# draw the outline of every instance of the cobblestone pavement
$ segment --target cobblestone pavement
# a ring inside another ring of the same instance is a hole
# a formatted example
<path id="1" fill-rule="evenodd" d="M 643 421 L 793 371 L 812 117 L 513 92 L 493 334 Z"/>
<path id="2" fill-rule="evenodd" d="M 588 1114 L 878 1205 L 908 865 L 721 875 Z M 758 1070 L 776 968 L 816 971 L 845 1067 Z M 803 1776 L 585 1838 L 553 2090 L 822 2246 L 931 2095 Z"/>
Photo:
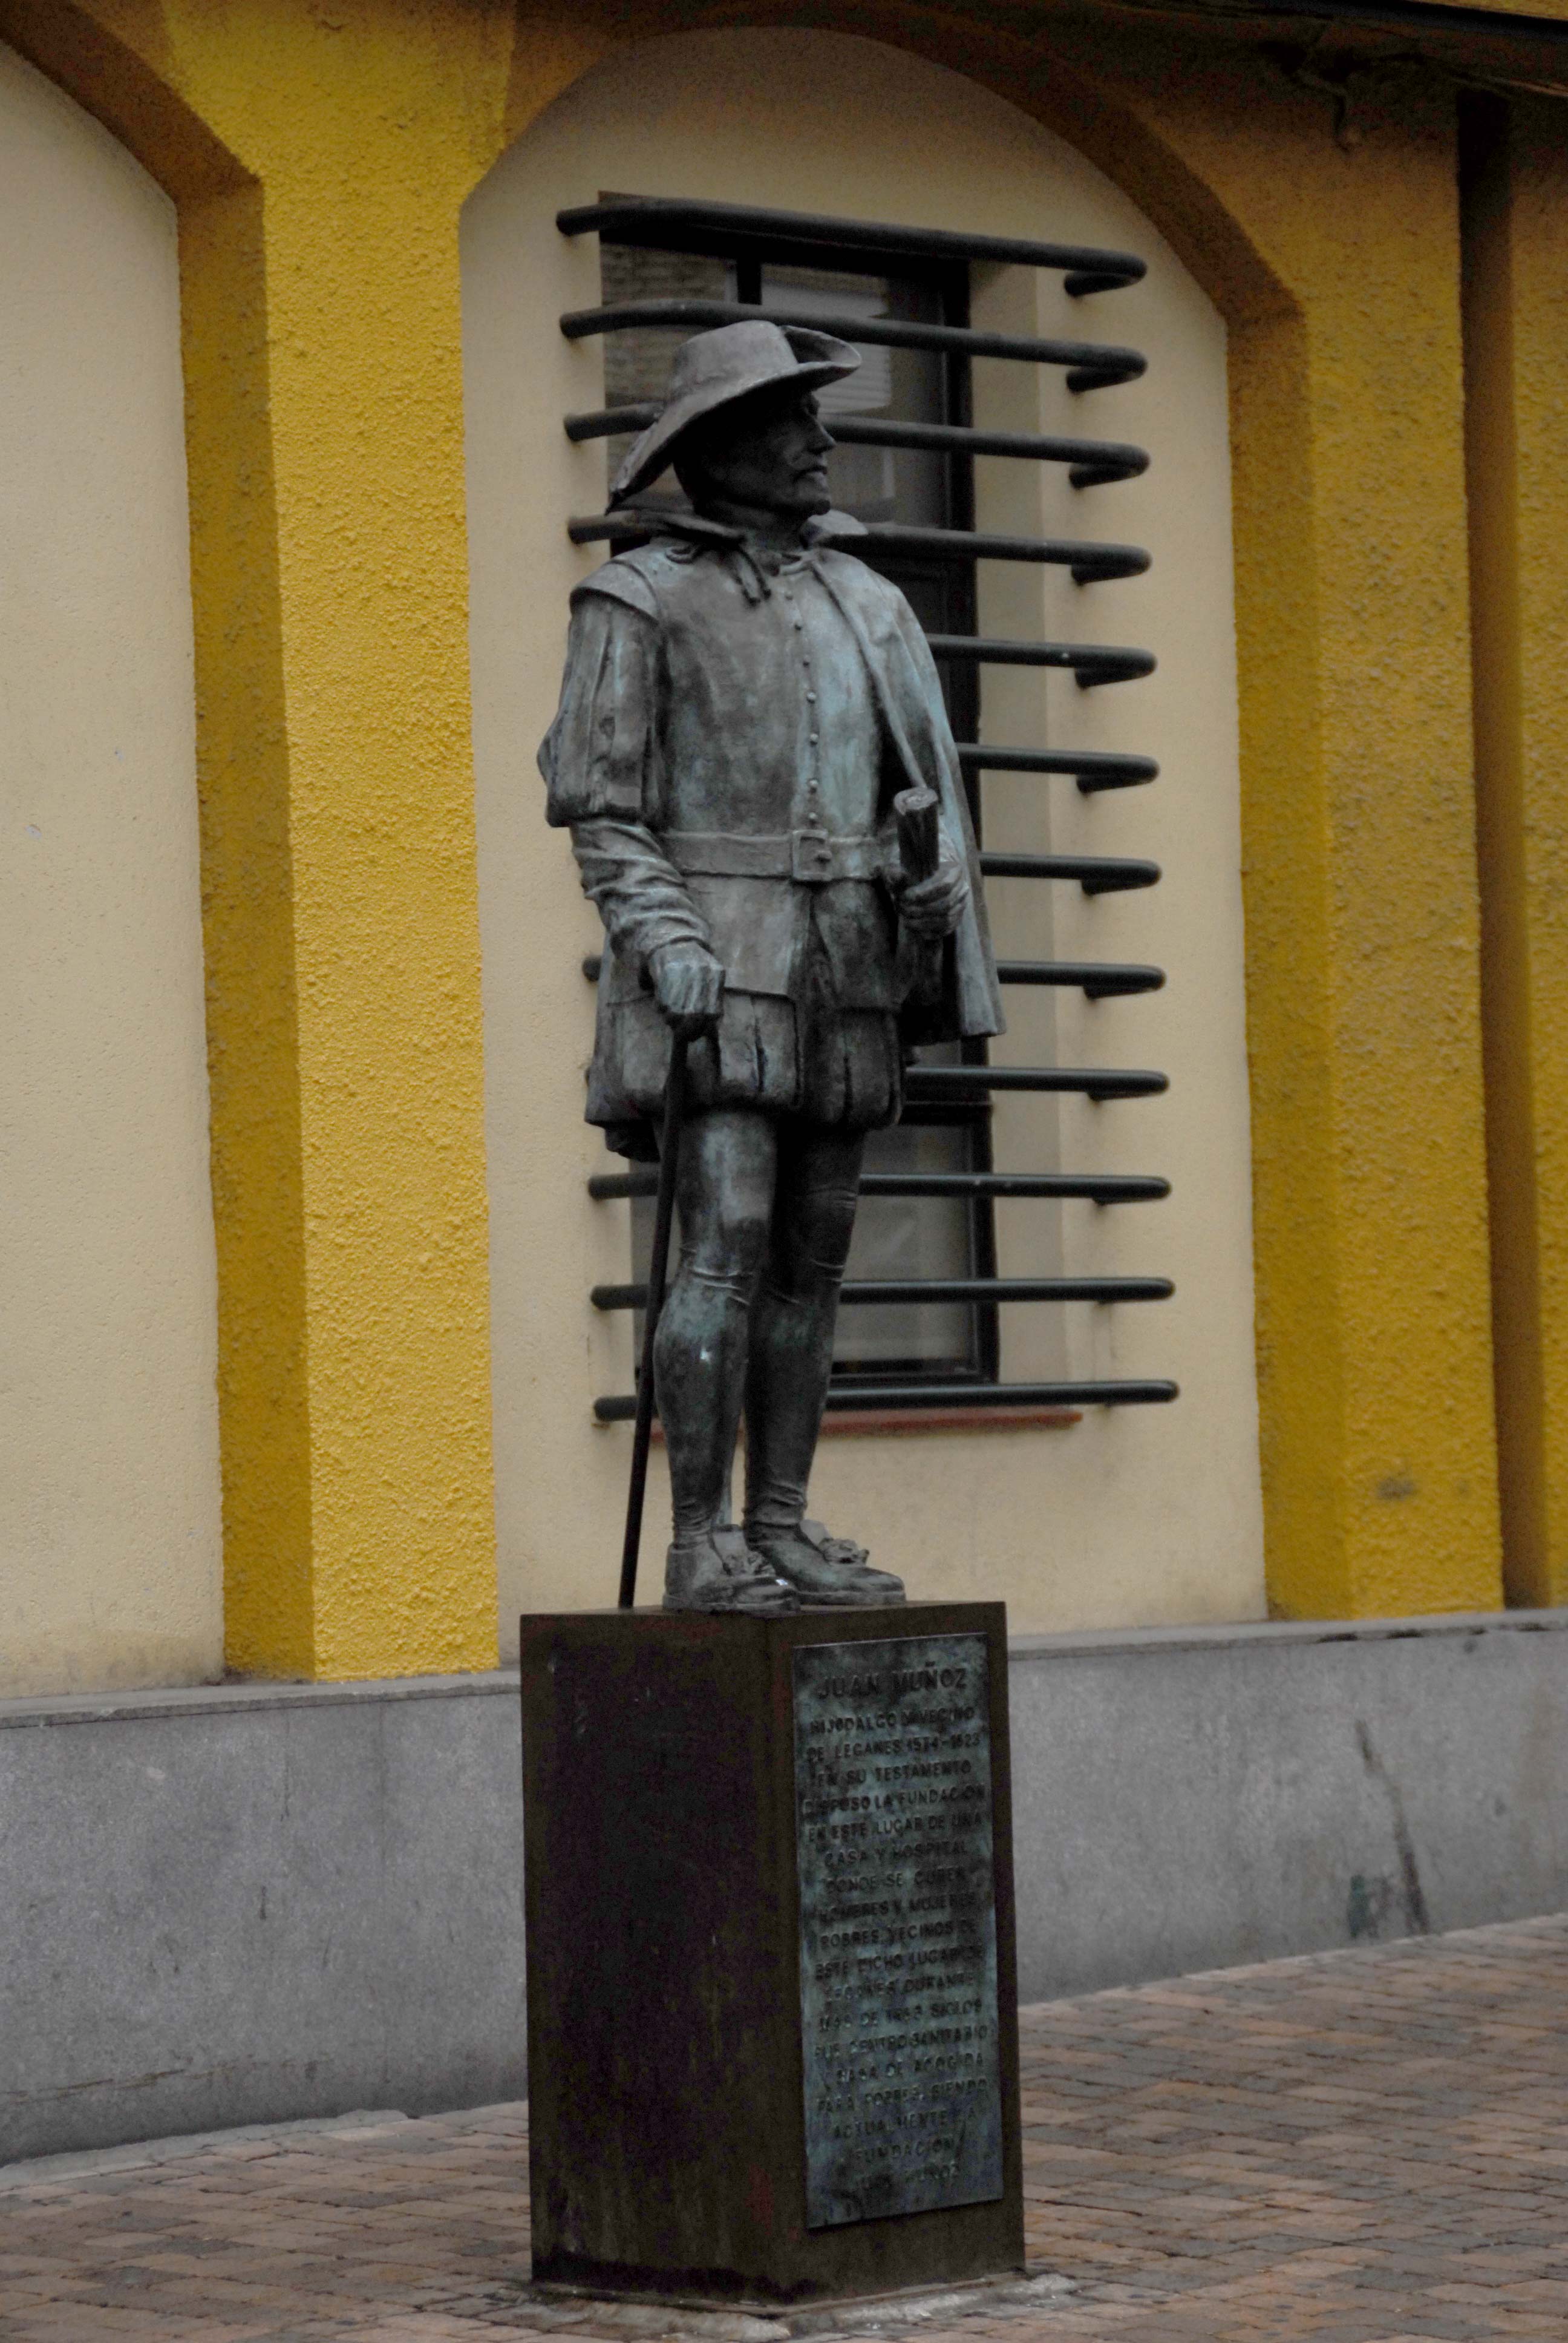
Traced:
<path id="1" fill-rule="evenodd" d="M 1042 2006 L 1024 2014 L 1025 2183 L 1031 2261 L 1071 2278 L 1077 2290 L 1052 2306 L 889 2321 L 884 2333 L 1037 2343 L 1372 2343 L 1568 2336 L 1568 1915 L 1449 1936 L 1297 1960 Z M 762 2320 L 680 2321 L 660 2312 L 548 2312 L 526 2304 L 526 2111 L 521 2106 L 365 2127 L 235 2138 L 153 2167 L 9 2179 L 0 2197 L 0 2337 L 12 2343 L 145 2338 L 151 2343 L 316 2343 L 340 2337 L 413 2343 L 479 2343 L 486 2333 L 619 2337 L 705 2331 L 711 2343 L 760 2343 L 785 2331 Z"/>

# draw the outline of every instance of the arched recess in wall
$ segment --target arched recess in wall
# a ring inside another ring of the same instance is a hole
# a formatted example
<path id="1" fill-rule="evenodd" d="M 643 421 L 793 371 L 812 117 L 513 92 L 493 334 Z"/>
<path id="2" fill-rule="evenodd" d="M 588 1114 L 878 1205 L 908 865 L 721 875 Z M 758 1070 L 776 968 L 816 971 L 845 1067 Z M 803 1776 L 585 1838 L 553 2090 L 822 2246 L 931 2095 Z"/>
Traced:
<path id="1" fill-rule="evenodd" d="M 0 1512 L 7 1616 L 0 1654 L 0 1694 L 202 1680 L 223 1664 L 214 1244 L 209 1178 L 187 518 L 176 220 L 172 202 L 105 129 L 10 50 L 0 49 L 0 307 L 6 318 L 7 365 L 0 383 L 0 477 L 6 553 L 0 590 L 8 684 L 0 703 L 0 956 L 5 1002 L 0 1149 L 7 1208 L 0 1240 L 5 1470 Z"/>
<path id="2" fill-rule="evenodd" d="M 819 1463 L 815 1508 L 866 1536 L 920 1595 L 1005 1595 L 1018 1630 L 1257 1615 L 1263 1604 L 1255 1380 L 1225 332 L 1215 308 L 1146 216 L 1080 154 L 996 96 L 942 66 L 836 33 L 771 31 L 676 35 L 624 51 L 587 75 L 538 119 L 466 206 L 463 244 L 474 692 L 486 1007 L 501 1616 L 521 1608 L 607 1601 L 627 1453 L 625 1431 L 593 1427 L 593 1396 L 630 1386 L 628 1324 L 589 1309 L 588 1287 L 628 1275 L 625 1207 L 589 1202 L 584 1182 L 605 1159 L 580 1119 L 593 1003 L 579 966 L 598 939 L 563 838 L 546 830 L 532 751 L 554 708 L 569 588 L 600 556 L 568 544 L 566 518 L 603 507 L 603 444 L 567 445 L 560 417 L 605 404 L 600 344 L 563 340 L 557 319 L 601 297 L 598 243 L 557 233 L 556 209 L 609 192 L 689 196 L 1136 249 L 1151 263 L 1146 283 L 1096 309 L 1032 271 L 975 272 L 974 318 L 1009 330 L 1131 342 L 1151 354 L 1147 379 L 1073 401 L 1058 376 L 1029 382 L 976 367 L 977 420 L 1142 443 L 1154 456 L 1147 476 L 1077 493 L 1060 471 L 981 460 L 975 488 L 982 527 L 1141 542 L 1155 557 L 1149 577 L 1075 588 L 1056 572 L 980 573 L 982 632 L 1148 645 L 1160 669 L 1117 697 L 1028 669 L 989 675 L 983 709 L 989 738 L 1151 751 L 1163 769 L 1155 787 L 1081 798 L 1070 780 L 987 779 L 988 842 L 1011 850 L 1152 858 L 1164 871 L 1158 887 L 1118 895 L 994 881 L 993 915 L 1005 955 L 1161 964 L 1171 978 L 1163 992 L 1091 1001 L 1070 990 L 1010 990 L 1004 1061 L 1162 1067 L 1172 1078 L 1167 1098 L 998 1112 L 995 1158 L 1002 1168 L 1159 1172 L 1172 1181 L 1172 1201 L 1119 1212 L 1085 1202 L 999 1219 L 1000 1267 L 1013 1274 L 1168 1274 L 1176 1298 L 1147 1311 L 1077 1303 L 1001 1313 L 1004 1376 L 1174 1376 L 1183 1390 L 1176 1407 L 1091 1411 L 1070 1429 L 829 1441 Z"/>

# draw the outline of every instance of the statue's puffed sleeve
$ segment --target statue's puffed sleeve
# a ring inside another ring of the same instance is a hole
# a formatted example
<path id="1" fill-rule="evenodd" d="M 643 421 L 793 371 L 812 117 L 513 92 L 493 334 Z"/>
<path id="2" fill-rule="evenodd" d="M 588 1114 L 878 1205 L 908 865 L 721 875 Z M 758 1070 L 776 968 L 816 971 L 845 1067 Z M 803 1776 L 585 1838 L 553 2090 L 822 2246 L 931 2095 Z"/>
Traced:
<path id="1" fill-rule="evenodd" d="M 559 708 L 538 755 L 548 789 L 547 818 L 558 828 L 600 818 L 642 820 L 648 818 L 655 775 L 655 663 L 657 656 L 657 608 L 644 582 L 633 573 L 623 580 L 612 577 L 614 563 L 574 593 Z"/>
<path id="2" fill-rule="evenodd" d="M 651 954 L 668 942 L 709 943 L 707 928 L 650 824 L 658 786 L 656 701 L 657 607 L 644 581 L 633 572 L 617 578 L 613 563 L 574 595 L 560 706 L 538 759 L 548 786 L 548 819 L 555 826 L 569 825 L 584 890 L 599 910 L 614 960 L 639 989 Z"/>

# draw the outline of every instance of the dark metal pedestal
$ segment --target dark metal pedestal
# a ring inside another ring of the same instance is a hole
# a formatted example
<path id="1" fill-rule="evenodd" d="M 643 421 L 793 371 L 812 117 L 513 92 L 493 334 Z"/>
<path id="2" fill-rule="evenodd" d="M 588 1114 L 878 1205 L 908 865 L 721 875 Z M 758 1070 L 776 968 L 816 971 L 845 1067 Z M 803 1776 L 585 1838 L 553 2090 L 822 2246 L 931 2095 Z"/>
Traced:
<path id="1" fill-rule="evenodd" d="M 522 1637 L 533 2268 L 536 2283 L 697 2303 L 782 2305 L 951 2285 L 1023 2268 L 1004 1606 L 952 1604 L 749 1619 L 614 1612 L 524 1617 Z"/>

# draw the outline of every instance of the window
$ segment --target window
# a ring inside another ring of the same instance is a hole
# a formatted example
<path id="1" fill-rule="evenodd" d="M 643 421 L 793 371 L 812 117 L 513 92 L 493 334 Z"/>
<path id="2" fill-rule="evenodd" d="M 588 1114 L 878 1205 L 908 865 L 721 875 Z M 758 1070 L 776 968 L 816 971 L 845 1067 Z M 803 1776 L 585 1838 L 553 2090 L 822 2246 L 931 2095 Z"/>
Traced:
<path id="1" fill-rule="evenodd" d="M 985 773 L 1070 776 L 1084 792 L 1151 780 L 1158 768 L 1145 756 L 990 744 L 982 717 L 986 668 L 1059 667 L 1087 689 L 1133 679 L 1153 667 L 1148 653 L 1112 646 L 980 637 L 975 581 L 980 562 L 1056 563 L 1080 581 L 1139 574 L 1149 558 L 1135 547 L 975 530 L 975 457 L 1068 466 L 1076 487 L 1103 486 L 1143 470 L 1144 452 L 1118 443 L 975 428 L 970 373 L 975 358 L 1063 367 L 1082 392 L 1141 373 L 1140 354 L 1105 344 L 1053 342 L 970 330 L 970 271 L 977 265 L 1064 269 L 1070 291 L 1088 297 L 1138 281 L 1143 265 L 1131 256 L 906 230 L 729 206 L 609 196 L 559 217 L 564 232 L 600 236 L 602 305 L 562 320 L 568 337 L 604 336 L 607 407 L 566 420 L 573 439 L 605 438 L 609 467 L 655 411 L 674 347 L 691 332 L 759 312 L 836 331 L 862 348 L 862 369 L 823 398 L 838 444 L 830 470 L 835 503 L 869 527 L 854 548 L 900 585 L 927 630 L 942 678 L 988 877 L 1078 884 L 1092 893 L 1154 884 L 1157 866 L 1132 859 L 985 851 Z M 1167 1192 L 1161 1178 L 995 1168 L 991 1145 L 991 1093 L 1078 1091 L 1095 1099 L 1151 1095 L 1165 1087 L 1162 1074 L 1131 1069 L 991 1066 L 983 1043 L 920 1052 L 901 1123 L 871 1142 L 839 1330 L 831 1408 L 1130 1403 L 1174 1398 L 1170 1381 L 1005 1383 L 999 1379 L 997 1312 L 1003 1305 L 1162 1300 L 1172 1289 L 1162 1277 L 998 1277 L 992 1211 L 999 1197 L 1126 1202 Z M 1156 989 L 1164 980 L 1156 967 L 1041 960 L 1002 960 L 1004 986 L 1078 986 L 1091 998 Z M 634 1172 L 594 1178 L 594 1195 L 634 1199 L 634 1282 L 593 1291 L 600 1308 L 638 1308 L 647 1261 L 653 1175 Z M 631 520 L 584 518 L 571 524 L 575 541 L 637 541 Z M 601 1419 L 630 1413 L 631 1396 L 609 1394 L 597 1403 Z"/>

